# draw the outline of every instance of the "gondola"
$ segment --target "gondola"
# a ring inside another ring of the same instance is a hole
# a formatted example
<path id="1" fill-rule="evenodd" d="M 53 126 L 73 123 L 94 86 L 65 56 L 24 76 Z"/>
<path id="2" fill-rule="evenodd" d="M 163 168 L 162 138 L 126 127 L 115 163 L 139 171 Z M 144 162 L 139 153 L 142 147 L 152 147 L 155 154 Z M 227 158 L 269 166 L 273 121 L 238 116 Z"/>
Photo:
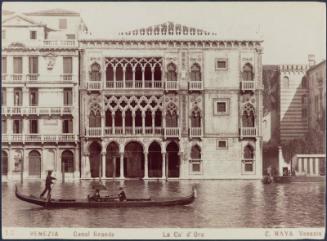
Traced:
<path id="1" fill-rule="evenodd" d="M 191 195 L 185 197 L 173 198 L 145 198 L 141 199 L 133 198 L 134 199 L 129 198 L 125 201 L 119 201 L 119 199 L 111 197 L 105 197 L 94 200 L 89 198 L 83 199 L 52 199 L 49 201 L 45 199 L 39 198 L 32 195 L 26 195 L 19 193 L 17 186 L 16 187 L 15 194 L 17 198 L 23 201 L 37 205 L 47 208 L 112 208 L 135 207 L 144 207 L 167 206 L 186 205 L 190 204 L 194 201 L 195 197 L 195 190 L 193 190 Z"/>

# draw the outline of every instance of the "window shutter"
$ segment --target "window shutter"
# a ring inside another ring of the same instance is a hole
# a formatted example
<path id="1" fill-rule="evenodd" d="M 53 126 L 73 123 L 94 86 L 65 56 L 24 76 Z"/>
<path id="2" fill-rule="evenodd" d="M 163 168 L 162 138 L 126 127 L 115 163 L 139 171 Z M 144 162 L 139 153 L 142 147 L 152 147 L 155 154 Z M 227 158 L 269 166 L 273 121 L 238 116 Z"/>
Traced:
<path id="1" fill-rule="evenodd" d="M 72 74 L 72 57 L 63 57 L 63 69 L 64 74 Z"/>
<path id="2" fill-rule="evenodd" d="M 23 124 L 22 120 L 18 120 L 19 132 L 17 133 L 22 133 Z"/>
<path id="3" fill-rule="evenodd" d="M 71 119 L 69 120 L 68 121 L 68 133 L 73 133 L 73 123 Z"/>

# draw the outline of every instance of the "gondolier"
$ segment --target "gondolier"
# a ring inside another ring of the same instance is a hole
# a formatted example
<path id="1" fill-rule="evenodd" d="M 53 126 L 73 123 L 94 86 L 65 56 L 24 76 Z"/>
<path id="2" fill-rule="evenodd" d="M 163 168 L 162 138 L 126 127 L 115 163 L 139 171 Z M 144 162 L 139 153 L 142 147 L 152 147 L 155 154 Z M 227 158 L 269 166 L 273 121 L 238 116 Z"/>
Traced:
<path id="1" fill-rule="evenodd" d="M 47 199 L 50 200 L 51 194 L 51 184 L 53 184 L 52 180 L 56 180 L 57 179 L 51 176 L 52 172 L 51 170 L 48 170 L 48 174 L 46 178 L 45 188 L 43 192 L 40 194 L 40 198 L 42 198 L 46 192 L 48 192 Z"/>

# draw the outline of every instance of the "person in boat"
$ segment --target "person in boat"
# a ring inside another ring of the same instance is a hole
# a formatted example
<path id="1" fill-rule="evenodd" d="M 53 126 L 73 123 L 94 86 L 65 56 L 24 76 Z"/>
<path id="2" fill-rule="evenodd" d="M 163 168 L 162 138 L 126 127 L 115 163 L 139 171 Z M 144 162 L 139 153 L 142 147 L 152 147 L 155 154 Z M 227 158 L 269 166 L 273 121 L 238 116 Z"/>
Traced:
<path id="1" fill-rule="evenodd" d="M 119 190 L 120 191 L 118 195 L 119 200 L 122 201 L 126 201 L 127 200 L 126 195 L 122 187 L 120 187 Z"/>
<path id="2" fill-rule="evenodd" d="M 100 198 L 100 190 L 99 189 L 95 189 L 94 193 L 93 194 L 90 198 L 90 199 L 95 200 L 101 199 Z"/>
<path id="3" fill-rule="evenodd" d="M 50 201 L 51 191 L 51 185 L 53 184 L 52 180 L 56 180 L 56 178 L 51 176 L 52 172 L 50 169 L 48 172 L 48 174 L 46 178 L 45 187 L 44 191 L 40 194 L 40 198 L 41 198 L 46 194 L 44 193 L 48 192 L 48 195 L 47 196 Z"/>

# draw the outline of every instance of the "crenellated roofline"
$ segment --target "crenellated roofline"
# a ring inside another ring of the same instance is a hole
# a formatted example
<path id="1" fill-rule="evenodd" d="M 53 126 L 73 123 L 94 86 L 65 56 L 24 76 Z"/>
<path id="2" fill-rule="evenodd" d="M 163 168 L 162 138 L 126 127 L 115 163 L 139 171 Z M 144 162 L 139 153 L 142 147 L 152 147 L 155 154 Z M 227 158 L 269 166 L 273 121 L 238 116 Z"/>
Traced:
<path id="1" fill-rule="evenodd" d="M 305 72 L 309 69 L 309 65 L 303 64 L 282 64 L 284 65 L 279 65 L 279 68 L 281 72 Z"/>

